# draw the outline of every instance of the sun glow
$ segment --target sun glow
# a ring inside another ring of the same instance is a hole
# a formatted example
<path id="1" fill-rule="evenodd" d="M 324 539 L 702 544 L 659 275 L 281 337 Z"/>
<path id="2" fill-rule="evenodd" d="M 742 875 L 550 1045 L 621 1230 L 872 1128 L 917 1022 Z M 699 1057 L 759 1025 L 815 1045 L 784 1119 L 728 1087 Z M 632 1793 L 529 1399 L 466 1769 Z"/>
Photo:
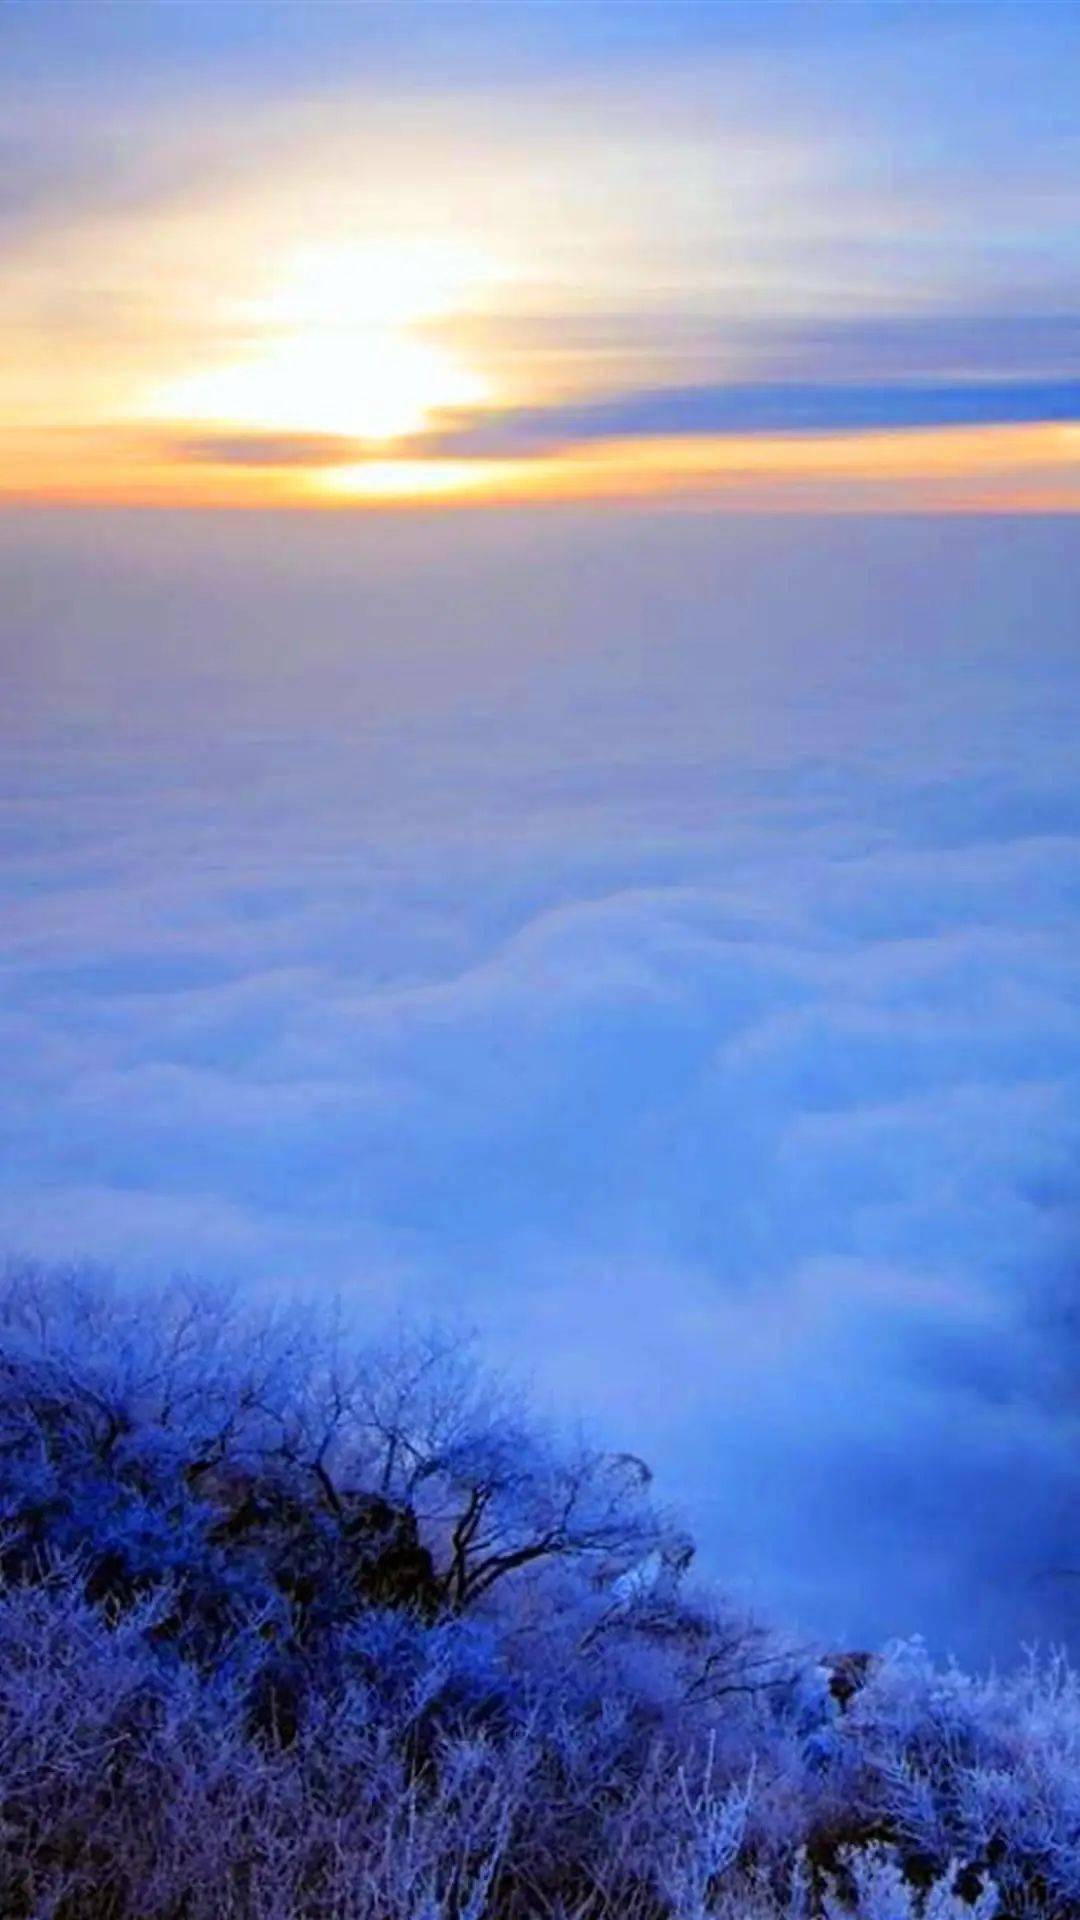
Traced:
<path id="1" fill-rule="evenodd" d="M 421 431 L 437 409 L 481 405 L 489 396 L 488 381 L 432 345 L 390 332 L 357 329 L 344 335 L 311 330 L 252 356 L 184 378 L 157 391 L 142 412 L 143 419 L 274 432 L 338 435 L 382 442 Z"/>
<path id="2" fill-rule="evenodd" d="M 350 247 L 304 251 L 285 264 L 271 282 L 240 302 L 229 320 L 247 349 L 221 362 L 154 388 L 133 411 L 138 420 L 269 433 L 326 434 L 384 443 L 421 431 L 439 410 L 482 406 L 493 399 L 490 379 L 424 333 L 424 328 L 451 315 L 459 303 L 494 277 L 488 264 L 444 244 L 408 249 Z"/>
<path id="3" fill-rule="evenodd" d="M 428 460 L 372 460 L 349 468 L 333 468 L 311 475 L 310 498 L 329 504 L 361 500 L 374 502 L 466 498 L 477 494 L 497 498 L 506 473 L 506 463 L 478 461 Z"/>

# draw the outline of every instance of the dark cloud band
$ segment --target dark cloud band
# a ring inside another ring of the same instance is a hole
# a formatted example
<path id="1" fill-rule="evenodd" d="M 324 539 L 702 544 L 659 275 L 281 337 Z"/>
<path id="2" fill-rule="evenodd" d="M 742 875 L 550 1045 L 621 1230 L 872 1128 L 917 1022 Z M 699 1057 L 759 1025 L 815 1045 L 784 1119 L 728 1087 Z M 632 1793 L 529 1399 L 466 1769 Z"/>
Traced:
<path id="1" fill-rule="evenodd" d="M 166 442 L 168 456 L 189 464 L 281 469 L 330 467 L 349 464 L 364 457 L 364 443 L 339 435 L 234 432 L 175 436 Z"/>
<path id="2" fill-rule="evenodd" d="M 415 438 L 409 448 L 433 457 L 532 457 L 573 444 L 652 438 L 708 437 L 718 435 L 821 433 L 1029 424 L 1080 420 L 1080 380 L 1014 382 L 899 382 L 889 385 L 793 383 L 783 382 L 642 389 L 583 405 L 515 409 L 458 416 L 439 431 Z"/>

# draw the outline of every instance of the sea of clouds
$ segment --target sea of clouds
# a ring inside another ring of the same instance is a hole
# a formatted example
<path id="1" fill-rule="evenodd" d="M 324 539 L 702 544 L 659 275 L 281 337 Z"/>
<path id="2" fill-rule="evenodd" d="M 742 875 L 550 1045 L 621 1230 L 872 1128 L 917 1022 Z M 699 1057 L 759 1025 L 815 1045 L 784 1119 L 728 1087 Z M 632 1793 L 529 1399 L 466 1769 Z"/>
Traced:
<path id="1" fill-rule="evenodd" d="M 342 1293 L 375 1321 L 399 1311 L 461 1319 L 547 1403 L 650 1458 L 698 1532 L 704 1566 L 810 1632 L 852 1642 L 923 1628 L 937 1650 L 1007 1658 L 1022 1637 L 1080 1637 L 1080 1013 L 1079 529 L 1069 520 L 811 520 L 554 510 L 326 516 L 10 513 L 0 517 L 3 804 L 0 1245 L 50 1258 L 93 1256 L 136 1276 L 175 1268 Z"/>

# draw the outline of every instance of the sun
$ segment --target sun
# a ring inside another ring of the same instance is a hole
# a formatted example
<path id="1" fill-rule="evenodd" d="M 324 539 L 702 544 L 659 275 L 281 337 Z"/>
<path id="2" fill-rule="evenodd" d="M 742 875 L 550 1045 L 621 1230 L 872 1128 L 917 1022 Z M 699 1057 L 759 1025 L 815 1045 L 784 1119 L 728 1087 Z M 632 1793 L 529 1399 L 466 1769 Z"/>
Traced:
<path id="1" fill-rule="evenodd" d="M 326 434 L 382 443 L 420 432 L 438 410 L 480 405 L 490 396 L 488 381 L 436 347 L 388 330 L 364 329 L 327 333 L 314 328 L 251 355 L 183 378 L 156 393 L 151 411 L 155 417 L 175 423 L 222 426 L 271 433 Z"/>
<path id="2" fill-rule="evenodd" d="M 484 405 L 493 398 L 490 380 L 440 342 L 432 323 L 448 319 L 491 270 L 471 255 L 444 242 L 412 247 L 350 246 L 302 251 L 230 313 L 226 332 L 244 345 L 207 366 L 156 387 L 137 407 L 138 417 L 176 425 L 260 432 L 338 436 L 384 444 L 421 432 L 439 411 Z"/>

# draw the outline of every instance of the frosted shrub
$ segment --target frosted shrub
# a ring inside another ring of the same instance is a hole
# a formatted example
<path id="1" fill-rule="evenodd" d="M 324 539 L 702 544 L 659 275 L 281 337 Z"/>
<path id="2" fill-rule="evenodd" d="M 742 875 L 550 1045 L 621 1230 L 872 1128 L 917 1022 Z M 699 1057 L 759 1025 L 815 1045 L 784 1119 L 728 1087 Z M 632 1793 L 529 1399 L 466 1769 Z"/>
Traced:
<path id="1" fill-rule="evenodd" d="M 845 1729 L 845 1764 L 863 1814 L 885 1826 L 904 1850 L 941 1868 L 953 1857 L 997 1881 L 1006 1912 L 1080 1913 L 1080 1693 L 1076 1677 L 1059 1657 L 1041 1665 L 1032 1660 L 1013 1677 L 973 1678 L 952 1667 L 936 1669 L 919 1642 L 893 1647 L 849 1712 Z"/>
<path id="2" fill-rule="evenodd" d="M 954 1891 L 951 1874 L 937 1880 L 922 1894 L 914 1889 L 906 1877 L 897 1854 L 888 1848 L 873 1848 L 851 1854 L 844 1863 L 851 1886 L 846 1898 L 839 1896 L 833 1884 L 826 1891 L 822 1906 L 823 1920 L 993 1920 L 999 1909 L 995 1889 L 986 1887 L 971 1903 Z"/>
<path id="3" fill-rule="evenodd" d="M 1075 1920 L 1080 1911 L 1080 1688 L 1061 1660 L 997 1680 L 936 1668 L 918 1642 L 847 1663 L 847 1680 L 690 1583 L 691 1545 L 655 1503 L 643 1463 L 544 1434 L 484 1378 L 471 1353 L 437 1333 L 354 1351 L 340 1323 L 252 1318 L 220 1296 L 181 1286 L 137 1303 L 93 1277 L 19 1269 L 0 1288 L 0 1913 L 4 1920 L 992 1920 Z"/>
<path id="4" fill-rule="evenodd" d="M 674 1844 L 667 1860 L 662 1852 L 655 1877 L 665 1908 L 685 1920 L 707 1920 L 714 1911 L 720 1883 L 739 1860 L 752 1790 L 750 1779 L 742 1788 L 732 1785 L 720 1790 L 714 1781 L 714 1756 L 711 1744 L 700 1783 L 692 1787 L 685 1768 L 680 1768 L 675 1779 L 685 1814 L 684 1831 L 673 1823 Z"/>

